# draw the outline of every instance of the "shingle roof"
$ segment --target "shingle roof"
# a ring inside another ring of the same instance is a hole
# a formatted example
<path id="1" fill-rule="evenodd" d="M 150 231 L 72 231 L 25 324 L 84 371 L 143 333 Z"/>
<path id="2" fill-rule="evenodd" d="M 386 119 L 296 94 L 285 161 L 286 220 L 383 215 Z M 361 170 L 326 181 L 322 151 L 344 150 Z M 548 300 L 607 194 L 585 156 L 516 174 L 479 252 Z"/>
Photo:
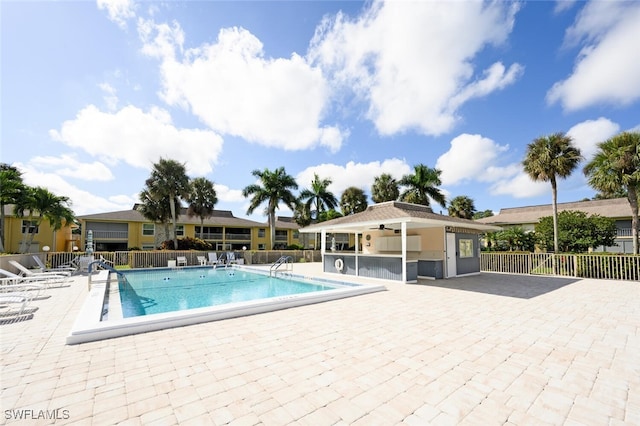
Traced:
<path id="1" fill-rule="evenodd" d="M 590 215 L 596 214 L 604 217 L 615 218 L 630 218 L 631 212 L 627 198 L 616 198 L 618 199 L 594 200 L 564 203 L 558 203 L 558 211 L 572 210 L 577 211 L 582 211 Z M 551 204 L 542 205 L 501 209 L 499 214 L 495 216 L 478 219 L 476 222 L 488 224 L 526 224 L 537 223 L 541 217 L 550 216 L 554 213 Z"/>
<path id="2" fill-rule="evenodd" d="M 252 227 L 263 226 L 262 223 L 247 219 L 234 217 L 231 211 L 223 210 L 214 210 L 212 216 L 204 220 L 204 225 L 211 226 L 233 226 Z M 149 222 L 140 212 L 134 209 L 119 211 L 78 216 L 79 219 L 87 221 L 116 221 L 139 222 Z M 200 224 L 200 218 L 196 216 L 190 217 L 186 215 L 186 209 L 181 209 L 181 214 L 177 217 L 177 222 L 181 224 Z"/>
<path id="3" fill-rule="evenodd" d="M 475 221 L 442 215 L 433 213 L 432 209 L 427 206 L 420 205 L 396 201 L 390 201 L 382 203 L 371 205 L 363 212 L 338 218 L 331 220 L 314 224 L 302 229 L 301 232 L 316 232 L 324 228 L 343 229 L 360 229 L 373 226 L 396 224 L 403 222 L 414 224 L 416 227 L 437 226 L 456 226 L 482 230 L 492 230 L 497 229 L 493 226 L 479 223 Z"/>

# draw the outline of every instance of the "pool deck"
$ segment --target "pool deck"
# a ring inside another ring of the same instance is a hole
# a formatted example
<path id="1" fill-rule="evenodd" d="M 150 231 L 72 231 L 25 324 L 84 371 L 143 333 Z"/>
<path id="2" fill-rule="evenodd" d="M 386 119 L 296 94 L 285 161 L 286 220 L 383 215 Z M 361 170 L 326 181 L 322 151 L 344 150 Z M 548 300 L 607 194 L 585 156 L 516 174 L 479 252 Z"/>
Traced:
<path id="1" fill-rule="evenodd" d="M 64 343 L 87 294 L 87 277 L 78 277 L 70 287 L 47 290 L 51 298 L 32 302 L 39 307 L 31 320 L 0 326 L 1 352 L 1 404 L 3 421 L 9 424 L 75 424 L 182 425 L 231 424 L 244 425 L 423 424 L 603 425 L 640 424 L 640 283 L 614 281 L 486 274 L 415 284 L 385 283 L 387 291 L 268 313 L 69 346 Z M 338 278 L 335 274 L 321 274 L 319 264 L 295 264 L 294 273 Z M 32 420 L 39 415 L 58 414 L 58 419 Z M 29 420 L 15 420 L 20 415 Z"/>

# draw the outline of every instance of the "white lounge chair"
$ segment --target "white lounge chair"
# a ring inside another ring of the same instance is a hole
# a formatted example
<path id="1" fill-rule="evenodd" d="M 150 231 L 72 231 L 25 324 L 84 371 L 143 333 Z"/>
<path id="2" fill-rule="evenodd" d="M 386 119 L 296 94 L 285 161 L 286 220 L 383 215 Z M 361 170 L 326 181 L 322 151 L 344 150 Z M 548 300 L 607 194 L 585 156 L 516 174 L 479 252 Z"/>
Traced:
<path id="1" fill-rule="evenodd" d="M 17 280 L 15 278 L 5 277 L 0 279 L 0 294 L 16 293 L 17 292 L 25 293 L 31 295 L 32 299 L 42 299 L 49 298 L 51 295 L 45 295 L 44 292 L 47 287 L 44 283 L 35 281 L 30 282 Z"/>
<path id="2" fill-rule="evenodd" d="M 32 298 L 30 295 L 22 293 L 0 293 L 0 323 L 8 323 L 16 321 L 23 317 L 36 311 L 39 308 L 28 306 Z"/>
<path id="3" fill-rule="evenodd" d="M 9 263 L 20 271 L 20 275 L 32 277 L 37 276 L 48 277 L 46 276 L 53 277 L 70 277 L 71 273 L 67 271 L 53 272 L 41 272 L 30 270 L 20 263 L 10 259 Z"/>
<path id="4" fill-rule="evenodd" d="M 186 266 L 188 265 L 187 258 L 184 256 L 178 256 L 176 262 L 176 266 Z"/>
<path id="5" fill-rule="evenodd" d="M 40 269 L 40 272 L 68 272 L 72 273 L 76 271 L 77 271 L 77 267 L 67 266 L 61 266 L 52 268 L 48 268 L 40 258 L 39 256 L 35 255 L 32 256 L 32 257 Z"/>
<path id="6" fill-rule="evenodd" d="M 4 277 L 3 279 L 5 283 L 14 284 L 42 284 L 48 287 L 57 287 L 61 286 L 69 281 L 69 276 L 49 275 L 45 274 L 32 276 L 23 276 L 15 274 L 12 272 L 0 269 L 0 275 Z"/>
<path id="7" fill-rule="evenodd" d="M 217 265 L 219 261 L 216 252 L 209 252 L 208 255 L 208 262 L 206 262 L 210 265 L 216 266 Z"/>
<path id="8" fill-rule="evenodd" d="M 205 266 L 207 263 L 207 258 L 206 260 L 205 256 L 197 256 L 197 259 L 200 265 L 201 266 Z"/>
<path id="9" fill-rule="evenodd" d="M 227 252 L 227 264 L 237 263 L 236 257 L 234 252 Z"/>

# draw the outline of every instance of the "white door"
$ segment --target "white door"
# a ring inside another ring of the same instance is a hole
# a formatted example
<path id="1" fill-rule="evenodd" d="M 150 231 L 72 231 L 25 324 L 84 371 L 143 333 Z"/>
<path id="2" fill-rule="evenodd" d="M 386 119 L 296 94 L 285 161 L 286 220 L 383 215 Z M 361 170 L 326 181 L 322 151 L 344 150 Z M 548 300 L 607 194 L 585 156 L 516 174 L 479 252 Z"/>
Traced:
<path id="1" fill-rule="evenodd" d="M 446 258 L 447 278 L 454 277 L 457 275 L 456 260 L 456 241 L 454 233 L 446 233 Z"/>

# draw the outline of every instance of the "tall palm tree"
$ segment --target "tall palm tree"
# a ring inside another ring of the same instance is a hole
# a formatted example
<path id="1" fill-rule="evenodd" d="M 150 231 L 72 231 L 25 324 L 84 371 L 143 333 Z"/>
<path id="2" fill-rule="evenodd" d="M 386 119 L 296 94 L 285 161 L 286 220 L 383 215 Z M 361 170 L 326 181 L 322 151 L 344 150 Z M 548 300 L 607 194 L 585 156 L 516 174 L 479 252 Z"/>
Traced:
<path id="1" fill-rule="evenodd" d="M 457 196 L 452 199 L 449 206 L 448 211 L 449 216 L 461 218 L 466 219 L 473 219 L 475 212 L 475 207 L 473 199 L 467 196 Z"/>
<path id="2" fill-rule="evenodd" d="M 190 217 L 196 216 L 200 218 L 202 227 L 205 219 L 211 216 L 215 208 L 215 205 L 218 201 L 214 185 L 211 181 L 203 177 L 199 177 L 192 180 L 190 192 L 187 197 L 188 206 L 187 211 L 187 215 Z"/>
<path id="3" fill-rule="evenodd" d="M 46 218 L 54 232 L 60 229 L 64 226 L 69 225 L 75 221 L 75 216 L 70 207 L 70 201 L 68 197 L 64 196 L 57 196 L 46 189 L 41 187 L 25 187 L 16 201 L 14 213 L 17 217 L 26 217 L 32 224 L 36 230 Z M 26 232 L 21 243 L 20 252 L 25 254 L 33 242 L 35 236 L 35 232 Z"/>
<path id="4" fill-rule="evenodd" d="M 173 226 L 172 234 L 175 251 L 178 247 L 176 230 L 177 226 L 177 212 L 176 203 L 180 208 L 180 200 L 186 199 L 189 193 L 190 187 L 185 165 L 174 160 L 164 159 L 161 158 L 158 163 L 154 163 L 150 176 L 145 182 L 151 196 L 155 199 L 168 198 Z"/>
<path id="5" fill-rule="evenodd" d="M 20 194 L 24 188 L 24 184 L 22 178 L 22 173 L 17 168 L 1 162 L 0 167 L 0 252 L 4 252 L 4 243 L 5 231 L 4 227 L 5 223 L 5 213 L 4 208 L 6 205 L 15 204 Z"/>
<path id="6" fill-rule="evenodd" d="M 357 213 L 364 211 L 368 207 L 367 198 L 363 190 L 359 188 L 355 187 L 347 187 L 341 195 L 340 204 L 342 212 L 345 216 Z"/>
<path id="7" fill-rule="evenodd" d="M 422 164 L 419 164 L 414 167 L 414 173 L 403 176 L 399 183 L 406 188 L 399 197 L 403 201 L 430 206 L 430 198 L 439 203 L 442 207 L 446 207 L 446 200 L 444 195 L 438 187 L 442 183 L 440 177 L 441 171 Z"/>
<path id="8" fill-rule="evenodd" d="M 540 137 L 536 139 L 528 145 L 526 155 L 522 163 L 525 171 L 533 181 L 550 181 L 552 190 L 553 223 L 554 227 L 554 252 L 558 253 L 557 194 L 557 179 L 569 177 L 583 158 L 579 149 L 573 145 L 571 137 L 560 132 L 547 136 Z"/>
<path id="9" fill-rule="evenodd" d="M 374 182 L 371 189 L 373 203 L 381 203 L 383 202 L 397 200 L 399 196 L 399 189 L 397 180 L 389 174 L 384 173 L 374 178 Z"/>
<path id="10" fill-rule="evenodd" d="M 623 132 L 598 145 L 598 150 L 590 162 L 583 169 L 590 185 L 597 190 L 605 194 L 626 191 L 632 214 L 632 228 L 633 250 L 634 254 L 639 254 L 638 236 L 639 232 L 638 209 L 638 193 L 640 189 L 640 132 Z"/>
<path id="11" fill-rule="evenodd" d="M 269 225 L 270 229 L 271 247 L 275 245 L 276 210 L 281 202 L 288 206 L 291 210 L 295 211 L 298 201 L 291 191 L 299 189 L 294 177 L 287 174 L 284 167 L 280 167 L 273 171 L 265 168 L 263 171 L 257 170 L 252 170 L 252 175 L 259 179 L 260 183 L 253 184 L 248 186 L 243 189 L 242 193 L 244 197 L 248 197 L 252 196 L 247 214 L 252 214 L 258 206 L 266 202 L 265 214 L 268 216 Z"/>
<path id="12" fill-rule="evenodd" d="M 303 189 L 299 195 L 299 199 L 304 202 L 309 209 L 312 215 L 317 219 L 321 212 L 334 208 L 338 205 L 338 201 L 332 192 L 327 189 L 332 182 L 330 178 L 324 179 L 320 179 L 318 175 L 314 173 L 314 177 L 311 183 L 311 189 Z M 311 208 L 312 204 L 314 208 Z"/>

